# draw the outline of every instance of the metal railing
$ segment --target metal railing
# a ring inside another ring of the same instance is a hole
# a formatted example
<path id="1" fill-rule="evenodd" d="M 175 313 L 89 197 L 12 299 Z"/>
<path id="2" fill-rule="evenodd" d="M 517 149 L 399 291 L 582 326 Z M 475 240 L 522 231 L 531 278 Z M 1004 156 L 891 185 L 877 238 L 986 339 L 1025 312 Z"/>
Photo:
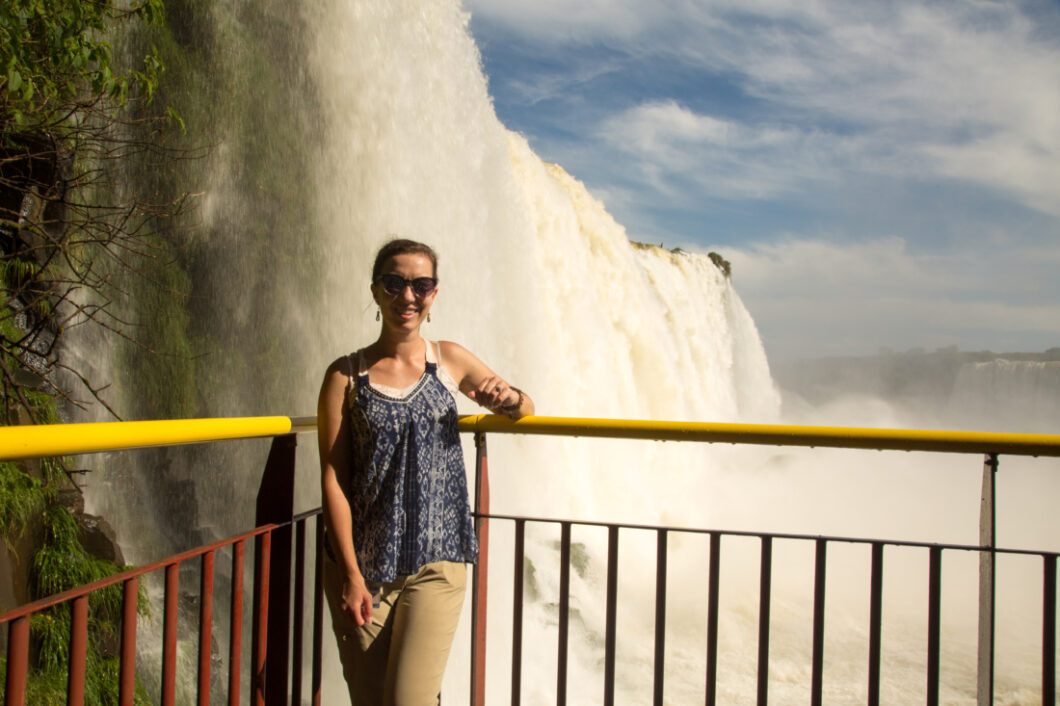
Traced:
<path id="1" fill-rule="evenodd" d="M 164 586 L 161 651 L 159 703 L 169 706 L 177 702 L 178 623 L 181 567 L 196 559 L 200 560 L 198 639 L 195 684 L 198 704 L 210 703 L 213 646 L 215 561 L 219 551 L 231 553 L 230 599 L 228 603 L 227 702 L 233 706 L 241 702 L 243 652 L 245 543 L 254 539 L 249 700 L 253 704 L 286 703 L 286 694 L 302 691 L 301 670 L 292 670 L 290 683 L 286 666 L 277 669 L 278 662 L 287 660 L 290 645 L 294 664 L 300 664 L 304 642 L 303 621 L 306 523 L 321 512 L 319 508 L 296 516 L 293 512 L 294 447 L 292 430 L 314 431 L 316 421 L 276 417 L 209 419 L 0 427 L 0 461 L 228 440 L 274 437 L 259 489 L 255 529 L 157 561 L 0 613 L 0 625 L 7 623 L 5 704 L 12 706 L 26 704 L 31 644 L 30 618 L 61 604 L 69 605 L 71 621 L 68 654 L 67 703 L 77 706 L 86 703 L 86 671 L 90 596 L 109 587 L 122 586 L 119 644 L 118 703 L 133 704 L 137 691 L 137 627 L 142 585 L 159 573 Z M 313 614 L 312 700 L 319 705 L 320 682 L 321 609 L 317 599 Z M 292 528 L 296 532 L 295 583 L 291 581 Z M 295 590 L 295 616 L 290 616 L 291 589 Z M 270 625 L 276 633 L 270 641 Z"/>
<path id="2" fill-rule="evenodd" d="M 266 648 L 268 644 L 268 627 L 274 618 L 269 609 L 270 558 L 275 534 L 284 530 L 283 526 L 268 524 L 245 533 L 119 573 L 107 578 L 21 606 L 0 615 L 0 623 L 8 623 L 8 634 L 5 703 L 14 706 L 26 703 L 30 651 L 30 621 L 32 616 L 55 606 L 68 604 L 71 612 L 71 629 L 68 660 L 67 703 L 79 706 L 87 700 L 85 687 L 90 595 L 112 586 L 122 586 L 118 696 L 119 704 L 132 704 L 136 695 L 137 620 L 141 584 L 151 573 L 164 572 L 161 703 L 166 706 L 176 703 L 178 599 L 180 595 L 179 576 L 182 564 L 195 559 L 201 560 L 196 688 L 199 704 L 209 703 L 211 689 L 212 637 L 214 629 L 214 569 L 217 552 L 231 550 L 232 577 L 229 608 L 228 682 L 228 703 L 234 706 L 241 700 L 244 565 L 245 543 L 251 539 L 255 541 L 253 631 L 251 689 L 251 703 L 265 704 Z M 320 675 L 319 668 L 314 670 L 313 691 L 319 695 Z M 300 533 L 304 533 L 305 516 L 294 520 Z M 301 644 L 301 633 L 296 631 L 295 644 Z M 319 667 L 319 654 L 314 663 Z M 285 625 L 280 634 L 288 632 Z"/>
<path id="3" fill-rule="evenodd" d="M 527 523 L 559 524 L 561 535 L 557 703 L 566 703 L 572 526 L 600 526 L 608 529 L 603 703 L 614 703 L 619 535 L 622 530 L 652 531 L 657 535 L 653 702 L 662 704 L 663 690 L 668 538 L 675 533 L 698 533 L 710 538 L 705 703 L 716 703 L 720 556 L 724 537 L 754 537 L 760 542 L 757 703 L 768 702 L 768 681 L 773 542 L 779 538 L 812 542 L 815 546 L 811 704 L 822 703 L 822 661 L 828 545 L 839 542 L 869 545 L 871 553 L 868 704 L 879 704 L 881 661 L 880 637 L 884 547 L 921 547 L 929 553 L 927 704 L 939 702 L 941 566 L 942 551 L 977 552 L 980 557 L 978 700 L 984 705 L 993 699 L 994 606 L 995 556 L 1001 553 L 1038 555 L 1043 558 L 1042 619 L 1042 704 L 1056 704 L 1056 552 L 1000 549 L 995 544 L 994 482 L 999 454 L 1060 457 L 1060 435 L 1015 434 L 530 417 L 513 422 L 505 417 L 483 415 L 461 418 L 461 430 L 476 436 L 475 513 L 481 551 L 472 586 L 472 704 L 485 704 L 486 615 L 490 520 L 511 522 L 515 529 L 511 703 L 521 701 L 524 535 Z M 980 454 L 984 456 L 979 546 L 949 545 L 869 539 L 697 529 L 490 515 L 486 433 L 550 435 L 868 449 L 890 449 Z M 166 570 L 162 703 L 172 703 L 175 641 L 175 583 L 180 563 L 202 556 L 198 667 L 199 703 L 208 703 L 212 612 L 210 584 L 215 551 L 233 546 L 233 576 L 242 576 L 242 545 L 252 536 L 256 542 L 253 655 L 250 700 L 254 704 L 300 702 L 303 682 L 306 522 L 320 511 L 293 515 L 296 433 L 316 430 L 313 418 L 264 417 L 260 418 L 0 428 L 0 460 L 18 459 L 240 438 L 274 437 L 258 497 L 258 529 L 1 614 L 0 623 L 8 623 L 6 704 L 24 704 L 31 614 L 68 601 L 73 617 L 70 652 L 69 703 L 83 703 L 84 630 L 88 594 L 106 585 L 123 584 L 125 592 L 121 650 L 121 703 L 131 703 L 135 677 L 135 602 L 139 578 L 150 572 Z M 320 703 L 321 593 L 318 540 L 312 608 L 311 700 Z M 232 589 L 228 703 L 240 701 L 239 676 L 242 593 Z"/>
<path id="4" fill-rule="evenodd" d="M 534 417 L 513 421 L 501 416 L 482 415 L 462 419 L 462 430 L 475 432 L 477 459 L 476 511 L 479 521 L 481 556 L 475 571 L 477 592 L 484 595 L 488 568 L 488 520 L 505 519 L 516 524 L 514 580 L 512 679 L 511 704 L 520 704 L 522 612 L 522 547 L 526 522 L 552 522 L 562 526 L 557 683 L 557 704 L 566 704 L 568 631 L 570 592 L 570 529 L 573 524 L 606 526 L 608 533 L 604 652 L 603 702 L 607 706 L 614 704 L 617 564 L 619 529 L 651 530 L 658 533 L 654 647 L 653 704 L 663 704 L 663 655 L 664 651 L 667 539 L 668 533 L 702 533 L 710 536 L 705 704 L 715 705 L 718 673 L 718 595 L 721 537 L 756 537 L 761 541 L 757 683 L 757 704 L 768 704 L 768 682 L 773 540 L 782 538 L 815 543 L 813 627 L 810 704 L 822 704 L 826 561 L 829 542 L 871 545 L 871 574 L 867 704 L 880 704 L 883 557 L 885 547 L 925 547 L 929 554 L 926 703 L 935 706 L 940 700 L 941 573 L 943 550 L 974 552 L 979 554 L 977 701 L 980 706 L 994 703 L 994 671 L 996 555 L 1039 555 L 1043 560 L 1041 685 L 1042 705 L 1056 704 L 1056 552 L 1002 549 L 996 546 L 995 481 L 1001 455 L 1060 457 L 1060 435 L 833 427 L 822 427 Z M 856 538 L 707 530 L 490 515 L 486 444 L 486 432 L 744 444 L 981 454 L 984 458 L 980 503 L 979 546 L 951 545 Z M 485 645 L 475 652 L 472 691 L 475 705 L 485 704 Z M 485 624 L 485 596 L 475 597 L 473 621 Z"/>

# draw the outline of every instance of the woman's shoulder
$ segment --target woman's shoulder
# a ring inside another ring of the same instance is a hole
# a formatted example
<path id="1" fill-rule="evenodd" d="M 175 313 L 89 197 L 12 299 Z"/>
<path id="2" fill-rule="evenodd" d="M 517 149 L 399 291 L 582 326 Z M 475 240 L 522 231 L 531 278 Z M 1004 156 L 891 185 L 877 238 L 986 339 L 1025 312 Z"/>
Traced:
<path id="1" fill-rule="evenodd" d="M 324 383 L 326 387 L 330 383 L 335 384 L 340 383 L 344 386 L 355 376 L 358 352 L 356 351 L 351 353 L 341 356 L 333 361 L 327 368 L 324 374 Z"/>
<path id="2" fill-rule="evenodd" d="M 455 342 L 443 340 L 439 340 L 435 342 L 443 354 L 455 355 L 459 356 L 469 353 L 466 348 Z"/>
<path id="3" fill-rule="evenodd" d="M 462 371 L 478 362 L 478 359 L 466 348 L 460 344 L 452 341 L 437 341 L 443 363 L 446 365 Z"/>
<path id="4" fill-rule="evenodd" d="M 450 341 L 439 341 L 443 365 L 449 368 L 455 380 L 459 383 L 469 376 L 477 378 L 491 373 L 482 361 L 466 348 L 460 344 Z"/>
<path id="5" fill-rule="evenodd" d="M 351 366 L 357 361 L 358 351 L 353 352 L 340 356 L 330 363 L 325 372 L 325 378 L 334 374 L 341 374 L 348 377 L 352 374 L 353 370 Z"/>

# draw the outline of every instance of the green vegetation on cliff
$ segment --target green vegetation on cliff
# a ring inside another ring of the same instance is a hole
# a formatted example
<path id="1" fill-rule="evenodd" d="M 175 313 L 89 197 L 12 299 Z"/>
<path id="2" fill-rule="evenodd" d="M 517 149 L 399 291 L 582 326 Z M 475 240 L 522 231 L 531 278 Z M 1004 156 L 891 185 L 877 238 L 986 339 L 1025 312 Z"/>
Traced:
<path id="1" fill-rule="evenodd" d="M 55 423 L 61 404 L 80 404 L 84 394 L 106 406 L 99 394 L 103 386 L 81 362 L 63 357 L 63 340 L 73 328 L 84 327 L 133 341 L 137 333 L 117 308 L 130 274 L 141 275 L 140 263 L 157 255 L 154 223 L 179 210 L 182 201 L 132 189 L 121 173 L 130 155 L 149 155 L 164 160 L 173 156 L 165 144 L 165 126 L 181 122 L 175 111 L 150 107 L 165 70 L 157 49 L 148 45 L 136 60 L 111 45 L 134 46 L 124 40 L 145 28 L 165 23 L 162 0 L 122 3 L 105 0 L 5 0 L 0 6 L 0 284 L 0 392 L 3 406 L 0 425 Z M 21 583 L 11 589 L 22 600 L 34 600 L 108 576 L 122 569 L 115 562 L 91 555 L 84 547 L 76 485 L 61 458 L 21 463 L 0 463 L 0 535 Z M 34 615 L 30 626 L 33 649 L 28 701 L 37 704 L 64 703 L 70 628 L 69 608 L 63 605 Z M 117 702 L 116 630 L 120 615 L 121 588 L 94 592 L 90 601 L 86 696 L 89 703 Z"/>

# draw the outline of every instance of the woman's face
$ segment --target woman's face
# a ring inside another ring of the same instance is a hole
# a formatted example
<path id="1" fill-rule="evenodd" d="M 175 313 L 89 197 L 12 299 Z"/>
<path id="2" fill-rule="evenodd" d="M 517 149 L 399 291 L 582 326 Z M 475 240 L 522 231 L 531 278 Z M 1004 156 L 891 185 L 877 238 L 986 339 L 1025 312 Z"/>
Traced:
<path id="1" fill-rule="evenodd" d="M 416 295 L 411 285 L 406 284 L 398 294 L 390 294 L 378 280 L 371 285 L 372 296 L 379 307 L 385 324 L 405 329 L 415 329 L 419 327 L 427 315 L 437 293 L 437 287 L 427 295 L 422 297 Z M 391 257 L 384 264 L 381 270 L 381 275 L 393 275 L 410 281 L 418 278 L 435 276 L 430 258 L 420 253 L 407 253 Z"/>

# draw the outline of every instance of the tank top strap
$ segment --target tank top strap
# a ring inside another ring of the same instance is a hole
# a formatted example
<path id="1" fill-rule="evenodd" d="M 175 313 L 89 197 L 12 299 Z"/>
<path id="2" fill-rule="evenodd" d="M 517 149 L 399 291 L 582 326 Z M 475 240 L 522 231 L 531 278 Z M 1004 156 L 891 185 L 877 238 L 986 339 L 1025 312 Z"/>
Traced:
<path id="1" fill-rule="evenodd" d="M 348 398 L 355 390 L 354 384 L 356 377 L 356 360 L 355 356 L 359 356 L 359 351 L 357 352 L 346 354 L 348 378 L 346 390 Z"/>
<path id="2" fill-rule="evenodd" d="M 424 338 L 426 347 L 425 350 L 425 372 L 437 377 L 437 370 L 439 362 L 439 357 L 436 350 L 437 343 Z"/>
<path id="3" fill-rule="evenodd" d="M 348 378 L 346 389 L 348 403 L 352 406 L 354 399 L 359 388 L 367 387 L 369 383 L 367 370 L 365 370 L 363 348 L 346 355 L 347 362 Z"/>
<path id="4" fill-rule="evenodd" d="M 357 350 L 355 354 L 356 356 L 356 372 L 357 379 L 368 375 L 368 372 L 364 355 L 364 348 Z"/>

